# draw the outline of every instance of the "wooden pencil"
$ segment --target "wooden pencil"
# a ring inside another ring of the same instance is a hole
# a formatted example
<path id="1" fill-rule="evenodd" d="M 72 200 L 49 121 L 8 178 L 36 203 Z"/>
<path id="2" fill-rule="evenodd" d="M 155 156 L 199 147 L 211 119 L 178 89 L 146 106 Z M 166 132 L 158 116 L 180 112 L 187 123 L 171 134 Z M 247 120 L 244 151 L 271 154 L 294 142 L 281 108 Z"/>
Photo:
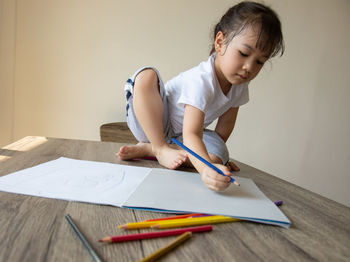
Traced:
<path id="1" fill-rule="evenodd" d="M 102 262 L 101 258 L 100 258 L 91 246 L 87 240 L 82 233 L 75 224 L 69 214 L 66 214 L 65 217 L 68 222 L 74 231 L 81 241 L 92 257 L 95 262 Z"/>
<path id="2" fill-rule="evenodd" d="M 124 224 L 117 227 L 119 229 L 126 229 L 130 230 L 135 229 L 143 229 L 150 228 L 155 225 L 159 224 L 161 222 L 165 221 L 169 221 L 181 219 L 192 218 L 192 216 L 196 214 L 189 214 L 192 215 L 188 217 L 176 217 L 178 216 L 172 217 L 168 217 L 168 219 L 159 219 L 148 221 L 133 222 Z"/>
<path id="3" fill-rule="evenodd" d="M 235 218 L 223 216 L 205 216 L 207 217 L 189 218 L 182 219 L 163 221 L 158 221 L 158 223 L 154 225 L 152 225 L 152 228 L 161 229 L 173 228 L 180 227 L 196 226 L 201 225 L 205 225 L 218 223 L 231 222 L 236 222 L 241 220 Z"/>
<path id="4" fill-rule="evenodd" d="M 134 229 L 157 228 L 163 229 L 167 228 L 171 228 L 185 226 L 191 226 L 208 225 L 213 223 L 217 223 L 230 222 L 239 221 L 239 219 L 223 216 L 211 215 L 207 215 L 209 216 L 197 217 L 192 217 L 176 219 L 164 220 L 146 222 L 142 221 L 143 222 L 137 222 L 129 223 L 122 225 L 118 226 L 119 229 L 126 229 L 130 230 Z"/>
<path id="5" fill-rule="evenodd" d="M 177 219 L 191 217 L 203 215 L 204 214 L 198 213 L 191 213 L 193 214 L 189 214 L 179 215 L 173 216 L 160 218 L 152 219 L 145 220 L 145 222 L 157 221 L 164 220 Z"/>
<path id="6" fill-rule="evenodd" d="M 154 261 L 160 257 L 164 255 L 182 243 L 188 239 L 192 236 L 192 233 L 190 232 L 185 232 L 174 240 L 162 248 L 161 248 L 155 252 L 141 260 L 138 262 L 150 262 Z"/>
<path id="7" fill-rule="evenodd" d="M 206 225 L 208 226 L 202 226 L 192 227 L 180 229 L 170 230 L 166 230 L 151 232 L 135 234 L 123 235 L 114 236 L 106 237 L 102 239 L 99 240 L 99 242 L 103 242 L 112 243 L 129 241 L 147 239 L 161 237 L 165 237 L 177 235 L 180 235 L 186 232 L 190 232 L 195 233 L 211 231 L 212 230 L 212 226 L 210 225 Z"/>
<path id="8" fill-rule="evenodd" d="M 191 154 L 203 163 L 205 164 L 209 167 L 213 169 L 221 175 L 226 176 L 222 171 L 212 164 L 206 160 L 190 149 L 180 142 L 174 138 L 170 139 L 176 144 Z M 238 186 L 240 186 L 240 185 L 235 179 L 230 176 L 229 175 L 230 181 L 230 182 Z"/>
<path id="9" fill-rule="evenodd" d="M 119 225 L 118 228 L 119 229 L 141 229 L 150 228 L 154 225 L 158 223 L 158 221 L 140 221 L 142 222 L 137 222 L 127 223 L 123 225 Z"/>

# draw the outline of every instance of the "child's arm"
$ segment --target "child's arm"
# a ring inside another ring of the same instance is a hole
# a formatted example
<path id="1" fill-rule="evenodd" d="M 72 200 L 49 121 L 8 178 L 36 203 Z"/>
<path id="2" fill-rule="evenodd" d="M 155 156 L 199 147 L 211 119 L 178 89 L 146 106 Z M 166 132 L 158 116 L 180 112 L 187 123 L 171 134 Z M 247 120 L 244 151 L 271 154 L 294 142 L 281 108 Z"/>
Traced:
<path id="1" fill-rule="evenodd" d="M 215 132 L 226 142 L 231 134 L 234 128 L 236 121 L 239 108 L 240 107 L 235 107 L 237 108 L 231 108 L 227 111 L 221 116 L 220 116 L 218 120 L 215 128 Z M 236 164 L 229 160 L 228 164 L 233 171 L 240 171 L 240 169 Z"/>
<path id="2" fill-rule="evenodd" d="M 204 117 L 204 113 L 200 110 L 190 105 L 186 105 L 185 110 L 183 124 L 183 136 L 184 144 L 203 158 L 208 161 L 212 163 L 210 159 L 209 155 L 204 144 L 202 140 L 203 134 Z M 191 162 L 196 169 L 201 175 L 203 181 L 207 187 L 216 191 L 220 191 L 226 189 L 230 184 L 230 178 L 221 175 L 211 168 L 206 165 L 196 158 L 190 155 L 189 156 Z M 229 176 L 231 175 L 228 168 L 225 165 L 213 164 Z"/>
<path id="3" fill-rule="evenodd" d="M 235 107 L 237 108 L 231 108 L 222 115 L 220 116 L 218 120 L 215 128 L 215 132 L 226 142 L 229 137 L 231 134 L 234 128 L 238 112 L 239 108 L 240 107 Z"/>

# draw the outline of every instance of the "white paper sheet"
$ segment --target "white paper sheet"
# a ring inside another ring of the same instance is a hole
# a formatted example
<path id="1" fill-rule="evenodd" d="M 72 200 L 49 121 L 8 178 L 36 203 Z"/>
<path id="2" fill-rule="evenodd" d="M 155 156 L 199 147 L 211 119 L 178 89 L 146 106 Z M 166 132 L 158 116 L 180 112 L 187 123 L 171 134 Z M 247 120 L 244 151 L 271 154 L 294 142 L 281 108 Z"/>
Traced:
<path id="1" fill-rule="evenodd" d="M 240 187 L 232 185 L 226 190 L 220 193 L 208 189 L 203 183 L 198 173 L 194 173 L 163 169 L 155 169 L 89 161 L 61 158 L 0 177 L 0 191 L 58 199 L 110 205 L 121 207 L 139 208 L 161 212 L 183 212 L 215 214 L 229 216 L 269 224 L 289 227 L 291 221 L 262 193 L 251 179 L 235 177 L 241 185 Z"/>
<path id="2" fill-rule="evenodd" d="M 21 194 L 66 200 L 70 200 L 100 204 L 107 204 L 121 207 L 122 205 L 152 169 L 98 162 L 70 159 L 64 157 L 51 161 L 26 169 L 1 177 L 0 178 L 0 190 L 3 191 Z"/>
<path id="3" fill-rule="evenodd" d="M 138 207 L 144 209 L 156 209 L 172 211 L 177 211 L 214 214 L 234 217 L 242 219 L 287 227 L 291 224 L 288 219 L 273 202 L 268 199 L 259 189 L 251 179 L 239 177 L 235 177 L 240 184 L 240 186 L 231 185 L 228 189 L 222 192 L 216 192 L 209 189 L 204 185 L 198 173 L 185 172 L 160 169 L 153 169 L 140 185 L 124 204 L 123 206 Z"/>

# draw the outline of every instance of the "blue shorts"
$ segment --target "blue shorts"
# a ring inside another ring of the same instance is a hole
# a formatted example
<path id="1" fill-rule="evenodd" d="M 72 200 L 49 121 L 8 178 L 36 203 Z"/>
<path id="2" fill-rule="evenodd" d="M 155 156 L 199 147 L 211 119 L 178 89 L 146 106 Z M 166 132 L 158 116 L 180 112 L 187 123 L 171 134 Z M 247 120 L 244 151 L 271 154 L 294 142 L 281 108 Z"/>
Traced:
<path id="1" fill-rule="evenodd" d="M 174 137 L 182 142 L 183 141 L 182 134 L 175 134 L 172 128 L 171 123 L 169 120 L 170 119 L 167 99 L 164 84 L 159 73 L 157 69 L 152 67 L 143 67 L 136 71 L 127 81 L 125 86 L 127 105 L 126 104 L 127 118 L 127 123 L 129 128 L 137 140 L 141 142 L 149 142 L 142 128 L 136 118 L 133 108 L 133 88 L 136 76 L 142 71 L 149 68 L 155 71 L 158 77 L 158 81 L 160 94 L 163 104 L 163 131 L 167 142 L 172 143 L 170 139 Z M 216 132 L 211 130 L 205 129 L 203 133 L 203 141 L 209 154 L 212 154 L 220 158 L 223 164 L 227 163 L 229 159 L 229 153 L 227 147 L 225 143 L 222 139 Z"/>

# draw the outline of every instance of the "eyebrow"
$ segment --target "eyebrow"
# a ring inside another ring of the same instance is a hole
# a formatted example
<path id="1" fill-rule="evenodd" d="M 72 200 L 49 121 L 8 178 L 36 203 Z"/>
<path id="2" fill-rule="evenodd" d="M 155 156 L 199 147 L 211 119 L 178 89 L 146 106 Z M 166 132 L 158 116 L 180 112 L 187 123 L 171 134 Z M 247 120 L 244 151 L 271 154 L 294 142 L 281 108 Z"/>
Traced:
<path id="1" fill-rule="evenodd" d="M 253 50 L 255 49 L 250 46 L 251 45 L 245 44 L 243 44 L 244 46 L 252 50 Z"/>
<path id="2" fill-rule="evenodd" d="M 255 51 L 253 50 L 257 50 L 256 49 L 247 44 L 243 44 L 243 46 L 247 47 L 249 49 Z M 263 57 L 268 59 L 270 56 L 269 56 L 265 54 L 264 56 L 263 54 Z"/>

